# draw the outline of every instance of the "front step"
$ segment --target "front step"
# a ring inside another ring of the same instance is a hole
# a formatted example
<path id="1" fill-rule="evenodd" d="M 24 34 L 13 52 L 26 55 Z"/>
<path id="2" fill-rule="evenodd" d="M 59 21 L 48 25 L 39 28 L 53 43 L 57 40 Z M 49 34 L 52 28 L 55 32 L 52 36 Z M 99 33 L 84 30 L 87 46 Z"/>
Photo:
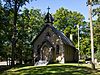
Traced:
<path id="1" fill-rule="evenodd" d="M 34 64 L 36 65 L 34 66 L 46 66 L 48 63 L 49 62 L 44 60 L 40 60 Z"/>

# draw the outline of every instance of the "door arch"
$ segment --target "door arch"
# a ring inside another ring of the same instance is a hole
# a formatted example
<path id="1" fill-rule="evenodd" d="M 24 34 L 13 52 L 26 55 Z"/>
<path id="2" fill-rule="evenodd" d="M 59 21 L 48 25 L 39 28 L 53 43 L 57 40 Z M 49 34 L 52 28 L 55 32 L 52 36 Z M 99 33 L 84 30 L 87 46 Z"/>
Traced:
<path id="1" fill-rule="evenodd" d="M 49 61 L 51 61 L 49 62 L 53 61 L 54 58 L 52 57 L 54 57 L 53 54 L 53 53 L 55 49 L 51 42 L 47 41 L 49 40 L 44 40 L 46 41 L 43 41 L 41 46 L 40 47 L 41 52 L 40 53 L 41 58 L 39 59 Z"/>

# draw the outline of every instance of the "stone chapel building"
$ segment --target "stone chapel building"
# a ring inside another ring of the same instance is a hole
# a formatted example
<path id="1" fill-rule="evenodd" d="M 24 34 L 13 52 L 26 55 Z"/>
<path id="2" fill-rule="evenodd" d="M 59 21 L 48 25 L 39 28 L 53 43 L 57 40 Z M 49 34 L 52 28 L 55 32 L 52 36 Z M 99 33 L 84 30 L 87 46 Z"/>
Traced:
<path id="1" fill-rule="evenodd" d="M 45 24 L 41 31 L 32 42 L 33 43 L 31 43 L 33 47 L 32 46 L 33 54 L 33 59 L 34 63 L 38 62 L 40 60 L 44 60 L 50 62 L 48 63 L 59 62 L 63 59 L 64 63 L 71 62 L 78 62 L 78 51 L 73 44 L 69 38 L 65 36 L 62 32 L 56 29 L 53 25 L 53 20 L 52 16 L 49 12 L 49 10 L 45 18 Z"/>

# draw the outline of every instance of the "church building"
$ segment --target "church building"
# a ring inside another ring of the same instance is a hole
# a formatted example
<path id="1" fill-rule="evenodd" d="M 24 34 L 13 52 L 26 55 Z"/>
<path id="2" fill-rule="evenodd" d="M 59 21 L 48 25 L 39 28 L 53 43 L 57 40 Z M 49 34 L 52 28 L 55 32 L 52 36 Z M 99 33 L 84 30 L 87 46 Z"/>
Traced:
<path id="1" fill-rule="evenodd" d="M 74 62 L 72 63 L 77 62 L 78 62 L 78 51 L 73 44 L 71 40 L 67 37 L 60 31 L 56 29 L 53 25 L 53 18 L 51 14 L 49 13 L 49 9 L 48 12 L 46 16 L 45 17 L 45 24 L 41 31 L 40 32 L 32 42 L 31 44 L 32 44 L 33 55 L 33 59 L 34 63 L 38 62 L 40 60 L 49 61 L 47 62 L 52 63 L 59 62 L 57 63 L 61 62 L 65 63 L 69 62 L 67 63 Z"/>

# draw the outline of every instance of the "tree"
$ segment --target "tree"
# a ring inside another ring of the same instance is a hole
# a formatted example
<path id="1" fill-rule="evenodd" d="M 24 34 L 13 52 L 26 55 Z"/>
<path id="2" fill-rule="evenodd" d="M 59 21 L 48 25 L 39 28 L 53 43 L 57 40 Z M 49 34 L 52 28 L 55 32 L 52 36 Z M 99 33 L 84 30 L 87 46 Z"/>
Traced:
<path id="1" fill-rule="evenodd" d="M 54 22 L 54 26 L 59 30 L 63 32 L 64 32 L 64 34 L 68 37 L 71 35 L 69 34 L 73 34 L 74 39 L 73 40 L 74 43 L 77 48 L 77 33 L 78 35 L 77 31 L 78 33 L 77 25 L 81 25 L 79 26 L 83 25 L 84 16 L 81 14 L 75 11 L 70 11 L 67 9 L 65 9 L 62 7 L 58 9 L 54 15 L 54 20 L 55 18 Z M 75 38 L 76 38 L 76 39 L 75 40 Z"/>
<path id="2" fill-rule="evenodd" d="M 98 60 L 99 62 L 100 60 L 100 54 L 99 56 L 100 50 L 100 41 L 99 43 L 100 39 L 100 7 L 96 7 L 98 8 L 93 9 L 93 16 L 97 16 L 97 18 L 94 23 L 94 40 L 96 48 L 96 51 L 95 56 Z"/>
<path id="3" fill-rule="evenodd" d="M 94 43 L 93 36 L 93 32 L 92 19 L 92 5 L 96 5 L 100 4 L 100 1 L 98 0 L 88 0 L 87 3 L 87 4 L 89 7 L 89 14 L 90 24 L 90 28 L 91 40 L 91 54 L 92 62 L 91 60 L 92 64 L 92 68 L 95 69 L 95 65 L 94 62 L 95 64 L 94 59 Z"/>
<path id="4" fill-rule="evenodd" d="M 40 31 L 44 23 L 43 17 L 44 19 L 44 17 L 40 10 L 41 9 L 35 9 L 33 8 L 29 10 L 30 9 L 25 8 L 24 9 L 20 15 L 19 13 L 17 26 L 18 30 L 18 36 L 17 49 L 18 51 L 16 53 L 18 59 L 19 57 L 20 60 L 24 60 L 26 64 L 28 62 L 26 61 L 32 60 L 32 56 L 30 55 L 32 55 L 31 44 L 30 44 L 33 38 L 34 40 L 35 37 Z M 20 58 L 24 58 L 22 59 Z"/>
<path id="5" fill-rule="evenodd" d="M 93 5 L 99 5 L 100 4 L 100 0 L 93 0 L 92 3 L 93 1 Z"/>
<path id="6" fill-rule="evenodd" d="M 4 10 L 0 1 L 0 59 L 2 59 L 4 53 L 3 48 L 3 41 L 2 40 L 4 36 L 3 37 L 4 30 L 3 32 L 4 25 L 3 27 L 3 22 Z"/>
<path id="7" fill-rule="evenodd" d="M 3 0 L 6 2 L 5 6 L 7 10 L 12 10 L 13 14 L 14 14 L 13 21 L 13 29 L 12 42 L 12 66 L 14 66 L 14 59 L 15 57 L 14 56 L 16 49 L 17 35 L 17 30 L 16 25 L 17 21 L 17 17 L 20 6 L 21 8 L 24 4 L 25 6 L 25 3 L 31 1 L 29 0 Z"/>
<path id="8" fill-rule="evenodd" d="M 10 13 L 10 10 L 9 12 L 5 10 L 5 9 L 1 3 L 0 10 L 0 55 L 3 60 L 6 60 L 9 55 L 10 57 L 11 53 L 10 54 L 11 50 L 11 46 L 10 44 L 11 36 L 11 30 L 12 30 L 10 26 L 11 25 L 9 20 L 11 19 L 11 15 L 8 16 L 8 13 Z M 5 39 L 4 40 L 4 38 L 5 38 Z"/>
<path id="9" fill-rule="evenodd" d="M 89 27 L 89 23 L 88 22 L 84 22 L 84 25 L 80 27 L 80 52 L 81 58 L 86 59 L 87 57 L 90 58 L 90 52 L 91 54 L 90 45 L 90 41 L 89 36 L 90 38 L 89 31 L 90 31 Z"/>
<path id="10" fill-rule="evenodd" d="M 14 52 L 14 60 L 20 61 L 16 63 L 20 63 L 21 65 L 22 61 L 23 60 L 28 60 L 32 59 L 32 55 L 31 44 L 30 44 L 33 38 L 34 39 L 35 37 L 41 29 L 44 23 L 44 14 L 41 13 L 40 9 L 35 9 L 33 8 L 29 10 L 30 9 L 25 8 L 23 11 L 19 11 L 22 13 L 18 13 L 17 16 L 17 26 L 16 24 L 17 31 L 17 35 L 16 50 Z M 13 19 L 14 15 L 13 13 L 13 9 L 8 8 L 6 5 L 4 7 L 0 8 L 0 15 L 1 13 L 0 18 L 0 43 L 1 41 L 0 46 L 0 58 L 6 59 L 6 57 L 11 57 L 11 47 L 13 28 Z"/>

